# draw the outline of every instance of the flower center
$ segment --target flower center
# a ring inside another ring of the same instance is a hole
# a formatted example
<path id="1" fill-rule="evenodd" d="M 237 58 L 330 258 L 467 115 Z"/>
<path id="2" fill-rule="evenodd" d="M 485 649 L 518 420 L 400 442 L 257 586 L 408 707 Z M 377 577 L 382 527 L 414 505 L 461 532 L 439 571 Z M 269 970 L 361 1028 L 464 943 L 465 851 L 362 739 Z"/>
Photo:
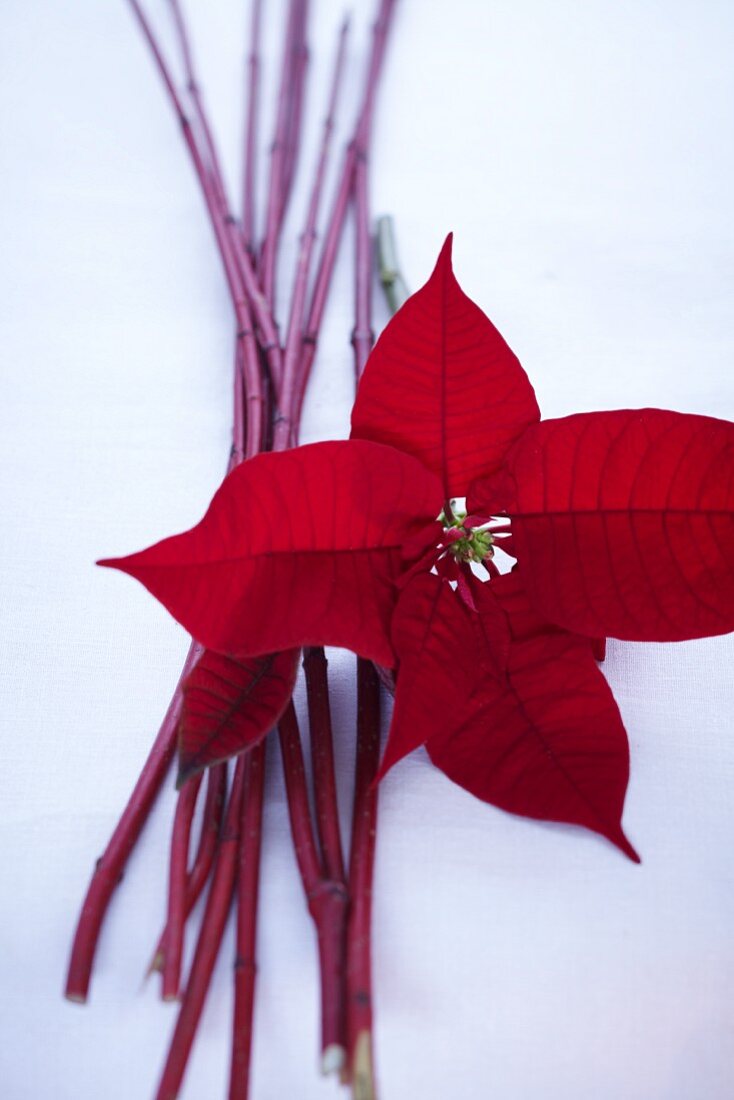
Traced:
<path id="1" fill-rule="evenodd" d="M 440 514 L 439 519 L 444 528 L 443 544 L 446 550 L 457 562 L 468 563 L 482 563 L 494 556 L 494 538 L 489 529 L 490 521 L 473 526 L 469 521 L 474 517 L 467 517 L 466 512 L 455 509 L 453 500 L 450 506 Z"/>

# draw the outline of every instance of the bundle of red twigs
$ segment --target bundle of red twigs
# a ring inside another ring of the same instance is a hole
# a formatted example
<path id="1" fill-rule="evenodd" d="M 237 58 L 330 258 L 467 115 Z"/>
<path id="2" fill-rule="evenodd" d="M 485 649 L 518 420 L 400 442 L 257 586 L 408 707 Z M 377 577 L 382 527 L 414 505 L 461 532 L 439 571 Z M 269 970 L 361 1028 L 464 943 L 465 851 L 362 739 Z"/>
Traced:
<path id="1" fill-rule="evenodd" d="M 184 79 L 179 81 L 139 0 L 128 0 L 179 122 L 219 251 L 234 314 L 235 335 L 232 445 L 229 468 L 267 449 L 284 449 L 296 443 L 301 412 L 342 233 L 351 207 L 356 223 L 354 363 L 359 378 L 372 343 L 370 290 L 372 265 L 367 170 L 375 97 L 395 0 L 379 0 L 358 115 L 346 149 L 313 274 L 320 207 L 345 62 L 349 24 L 340 28 L 323 128 L 298 253 L 287 323 L 278 324 L 275 294 L 279 247 L 300 151 L 306 70 L 309 0 L 289 0 L 262 236 L 258 238 L 254 190 L 257 173 L 262 2 L 253 0 L 247 70 L 241 216 L 234 214 L 197 76 L 186 22 L 178 0 L 168 0 Z M 236 904 L 235 1000 L 229 1097 L 233 1100 L 248 1096 L 255 978 L 256 929 L 266 742 L 263 738 L 245 751 L 250 694 L 235 682 L 226 701 L 230 744 L 203 773 L 202 760 L 185 763 L 172 832 L 167 917 L 150 969 L 161 972 L 163 998 L 182 1000 L 157 1094 L 158 1100 L 169 1100 L 178 1094 L 231 907 Z M 377 802 L 373 783 L 379 755 L 380 704 L 377 674 L 369 662 L 357 660 L 358 718 L 352 837 L 348 863 L 343 856 L 339 827 L 326 662 L 322 649 L 311 649 L 304 654 L 315 813 L 311 813 L 301 737 L 294 707 L 289 703 L 278 724 L 294 849 L 317 936 L 321 979 L 322 1069 L 339 1074 L 361 1100 L 374 1096 L 370 962 L 370 902 Z M 93 874 L 77 925 L 65 992 L 72 1001 L 85 1002 L 101 927 L 112 896 L 176 754 L 184 686 L 195 692 L 198 678 L 218 673 L 206 664 L 213 659 L 194 642 L 153 747 L 118 824 Z M 184 929 L 198 897 L 209 888 L 190 972 L 182 977 Z M 204 786 L 200 831 L 193 861 L 188 858 L 195 807 Z M 229 769 L 225 757 L 237 757 Z"/>

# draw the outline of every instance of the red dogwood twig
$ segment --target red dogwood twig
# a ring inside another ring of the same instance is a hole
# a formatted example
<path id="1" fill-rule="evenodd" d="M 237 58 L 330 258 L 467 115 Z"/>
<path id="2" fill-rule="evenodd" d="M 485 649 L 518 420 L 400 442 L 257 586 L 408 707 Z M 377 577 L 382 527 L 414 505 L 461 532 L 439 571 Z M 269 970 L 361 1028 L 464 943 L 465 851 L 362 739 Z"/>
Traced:
<path id="1" fill-rule="evenodd" d="M 198 643 L 192 643 L 176 689 L 150 753 L 123 813 L 103 854 L 98 861 L 83 903 L 74 938 L 67 975 L 65 994 L 69 1000 L 82 1003 L 87 999 L 94 959 L 103 920 L 115 888 L 121 880 L 127 862 L 168 772 L 176 747 L 176 734 L 183 701 L 181 687 L 202 651 Z"/>
<path id="2" fill-rule="evenodd" d="M 266 749 L 264 739 L 248 753 L 246 758 L 240 827 L 238 877 L 236 897 L 237 906 L 236 953 L 234 968 L 235 997 L 233 1019 L 233 1040 L 229 1100 L 247 1100 L 249 1089 L 255 985 L 257 968 L 255 956 L 259 884 Z"/>
<path id="3" fill-rule="evenodd" d="M 270 149 L 270 166 L 266 223 L 260 262 L 262 291 L 271 308 L 274 303 L 277 256 L 286 197 L 285 192 L 285 166 L 290 118 L 297 74 L 296 60 L 299 49 L 305 48 L 301 37 L 304 30 L 302 15 L 303 0 L 290 0 L 286 34 L 284 45 L 274 134 Z"/>
<path id="4" fill-rule="evenodd" d="M 169 864 L 169 883 L 166 949 L 163 962 L 162 996 L 164 1000 L 176 1000 L 179 995 L 184 926 L 186 917 L 189 842 L 192 822 L 202 777 L 201 773 L 188 782 L 179 794 L 174 821 Z"/>
<path id="5" fill-rule="evenodd" d="M 197 850 L 192 868 L 187 880 L 184 921 L 188 918 L 210 877 L 222 823 L 227 787 L 227 764 L 218 764 L 209 769 L 207 777 L 207 790 L 203 809 L 201 828 Z M 167 922 L 158 941 L 149 972 L 163 971 L 167 943 L 171 934 L 183 937 L 184 924 L 172 930 Z M 182 948 L 174 944 L 174 950 L 182 954 Z"/>
<path id="6" fill-rule="evenodd" d="M 353 136 L 347 147 L 323 245 L 309 307 L 303 340 L 303 351 L 299 368 L 299 390 L 304 395 L 315 357 L 319 331 L 328 296 L 347 212 L 353 192 L 355 163 L 358 157 L 367 157 L 374 113 L 375 98 L 385 53 L 386 43 L 394 12 L 396 0 L 380 0 L 378 15 L 373 28 L 371 51 L 367 68 L 361 106 Z M 296 420 L 300 419 L 301 406 L 296 407 Z"/>
<path id="7" fill-rule="evenodd" d="M 349 23 L 345 21 L 341 28 L 327 109 L 323 127 L 321 146 L 316 168 L 305 226 L 302 232 L 294 282 L 283 364 L 283 373 L 279 405 L 279 417 L 275 427 L 274 444 L 275 449 L 295 444 L 294 425 L 299 413 L 299 398 L 307 380 L 299 375 L 303 345 L 304 312 L 313 250 L 316 238 L 316 225 L 335 121 L 336 110 L 343 72 Z"/>
<path id="8" fill-rule="evenodd" d="M 242 799 L 247 757 L 243 755 L 238 758 L 226 811 L 223 829 L 219 842 L 211 885 L 193 959 L 191 970 L 166 1061 L 155 1100 L 175 1100 L 178 1094 L 222 939 L 235 884 Z"/>
<path id="9" fill-rule="evenodd" d="M 244 246 L 252 259 L 255 254 L 255 206 L 256 184 L 256 158 L 261 65 L 260 51 L 262 0 L 253 0 L 250 27 L 250 41 L 247 66 L 247 86 L 242 183 L 242 235 Z"/>
<path id="10" fill-rule="evenodd" d="M 306 61 L 307 0 L 292 0 L 284 58 L 261 272 L 254 271 L 254 199 L 261 2 L 253 0 L 244 158 L 245 179 L 242 228 L 231 213 L 217 149 L 197 79 L 189 35 L 179 0 L 169 0 L 184 70 L 185 90 L 180 92 L 139 0 L 129 0 L 179 122 L 212 226 L 236 319 L 231 468 L 268 445 L 271 413 L 280 405 L 272 446 L 281 450 L 296 441 L 298 420 L 358 161 L 366 145 L 387 27 L 394 1 L 382 0 L 376 24 L 359 121 L 347 153 L 307 318 L 305 304 L 316 226 L 344 62 L 347 28 L 341 28 L 324 128 L 296 270 L 285 352 L 281 349 L 273 310 L 279 237 L 300 147 Z M 221 829 L 227 766 L 219 765 L 210 772 L 198 850 L 190 873 L 187 868 L 191 829 L 201 779 L 189 781 L 179 795 L 172 836 L 168 915 L 151 968 L 163 970 L 163 997 L 174 998 L 179 992 L 185 921 L 210 876 L 211 884 L 191 968 L 157 1096 L 161 1100 L 178 1095 L 238 878 L 237 955 L 235 965 L 235 1004 L 230 1099 L 245 1100 L 248 1093 L 255 977 L 255 951 L 265 749 L 264 742 L 238 759 Z M 348 901 L 339 827 L 326 668 L 323 650 L 306 653 L 310 727 L 316 791 L 318 841 L 314 836 L 299 734 L 292 705 L 285 713 L 281 726 L 289 810 L 296 853 L 317 931 L 322 988 L 323 1069 L 344 1070 L 347 1039 L 345 1005 L 345 944 Z M 85 1000 L 100 928 L 109 900 L 171 762 L 182 703 L 180 683 L 140 779 L 92 881 L 79 922 L 70 964 L 67 996 Z M 202 651 L 193 644 L 181 680 L 189 674 Z"/>
<path id="11" fill-rule="evenodd" d="M 355 1100 L 375 1100 L 372 1011 L 371 954 L 371 906 L 377 820 L 377 788 L 375 783 L 380 758 L 380 683 L 374 665 L 359 658 L 357 665 L 357 738 L 352 831 L 349 872 L 349 888 L 351 903 L 347 932 L 346 963 L 346 999 L 348 1070 Z"/>
<path id="12" fill-rule="evenodd" d="M 310 912 L 317 930 L 321 985 L 321 1029 L 322 1073 L 341 1072 L 345 1059 L 343 981 L 343 971 L 345 919 L 348 897 L 344 882 L 331 879 L 325 872 L 314 834 L 308 797 L 307 782 L 299 728 L 294 708 L 291 703 L 282 716 L 278 727 L 287 793 L 288 808 L 296 858 Z"/>

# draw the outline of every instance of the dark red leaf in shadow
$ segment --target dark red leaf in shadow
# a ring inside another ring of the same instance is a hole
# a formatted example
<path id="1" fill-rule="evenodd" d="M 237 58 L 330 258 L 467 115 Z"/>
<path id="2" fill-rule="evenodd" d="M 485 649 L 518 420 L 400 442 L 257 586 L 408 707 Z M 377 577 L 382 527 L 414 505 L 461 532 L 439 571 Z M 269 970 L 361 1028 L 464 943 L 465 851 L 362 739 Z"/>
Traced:
<path id="1" fill-rule="evenodd" d="M 471 613 L 446 583 L 429 574 L 416 578 L 401 596 L 393 640 L 400 659 L 393 720 L 381 773 L 424 740 L 432 759 L 449 777 L 478 797 L 505 810 L 528 817 L 581 825 L 604 835 L 635 861 L 637 856 L 624 835 L 620 823 L 629 771 L 627 739 L 616 703 L 593 657 L 589 641 L 544 623 L 530 605 L 516 573 L 480 585 L 482 612 Z M 494 624 L 504 618 L 511 635 L 504 672 L 498 675 L 492 639 L 496 624 L 487 633 L 486 620 Z M 495 615 L 488 615 L 489 601 L 496 602 Z"/>
<path id="2" fill-rule="evenodd" d="M 394 663 L 389 628 L 395 598 L 394 581 L 403 566 L 401 545 L 433 520 L 440 509 L 440 485 L 418 461 L 389 447 L 364 441 L 316 443 L 283 453 L 259 455 L 236 468 L 223 482 L 202 521 L 188 532 L 164 540 L 138 554 L 100 562 L 136 576 L 205 647 L 230 655 L 256 656 L 306 645 L 340 645 L 388 667 Z"/>
<path id="3" fill-rule="evenodd" d="M 565 628 L 594 637 L 609 636 L 632 640 L 673 641 L 724 633 L 734 629 L 734 424 L 707 417 L 648 409 L 582 414 L 544 422 L 529 429 L 507 457 L 507 475 L 476 482 L 469 493 L 472 510 L 504 508 L 511 515 L 514 546 L 529 595 L 543 614 Z"/>
<path id="4" fill-rule="evenodd" d="M 392 641 L 399 663 L 392 720 L 378 778 L 382 778 L 397 762 L 431 737 L 439 734 L 453 723 L 457 705 L 461 707 L 475 685 L 473 632 L 468 620 L 471 613 L 448 583 L 427 571 L 414 577 L 401 593 L 393 620 Z"/>
<path id="5" fill-rule="evenodd" d="M 486 316 L 462 291 L 451 269 L 451 236 L 447 238 L 430 280 L 406 302 L 385 329 L 374 348 L 361 379 L 352 416 L 352 437 L 387 443 L 417 457 L 441 478 L 446 498 L 465 495 L 472 478 L 497 470 L 506 452 L 527 426 L 538 420 L 539 413 L 532 386 L 514 354 Z"/>
<path id="6" fill-rule="evenodd" d="M 392 722 L 380 770 L 380 779 L 403 757 L 434 736 L 440 735 L 466 712 L 466 703 L 485 676 L 505 677 L 511 641 L 510 627 L 506 611 L 490 592 L 490 587 L 470 574 L 466 582 L 472 591 L 470 603 L 443 578 L 426 572 L 416 576 L 404 587 L 393 618 L 392 638 L 399 665 Z"/>
<path id="7" fill-rule="evenodd" d="M 252 658 L 232 658 L 206 649 L 184 684 L 184 701 L 179 727 L 179 785 L 209 765 L 229 759 L 255 744 L 274 727 L 291 697 L 296 678 L 299 649 Z"/>

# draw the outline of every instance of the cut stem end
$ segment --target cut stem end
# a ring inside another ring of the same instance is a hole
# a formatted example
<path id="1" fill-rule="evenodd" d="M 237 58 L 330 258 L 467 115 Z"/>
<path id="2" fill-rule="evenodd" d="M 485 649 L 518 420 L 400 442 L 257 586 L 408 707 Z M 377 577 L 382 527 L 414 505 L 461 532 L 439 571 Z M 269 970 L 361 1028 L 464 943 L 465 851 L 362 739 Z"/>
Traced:
<path id="1" fill-rule="evenodd" d="M 358 1034 L 354 1049 L 352 1072 L 352 1094 L 353 1100 L 377 1100 L 372 1059 L 372 1037 L 370 1031 L 363 1031 Z"/>
<path id="2" fill-rule="evenodd" d="M 341 1045 L 335 1044 L 330 1044 L 324 1049 L 321 1059 L 321 1072 L 323 1076 L 328 1076 L 333 1074 L 340 1075 L 346 1063 L 346 1051 Z"/>

